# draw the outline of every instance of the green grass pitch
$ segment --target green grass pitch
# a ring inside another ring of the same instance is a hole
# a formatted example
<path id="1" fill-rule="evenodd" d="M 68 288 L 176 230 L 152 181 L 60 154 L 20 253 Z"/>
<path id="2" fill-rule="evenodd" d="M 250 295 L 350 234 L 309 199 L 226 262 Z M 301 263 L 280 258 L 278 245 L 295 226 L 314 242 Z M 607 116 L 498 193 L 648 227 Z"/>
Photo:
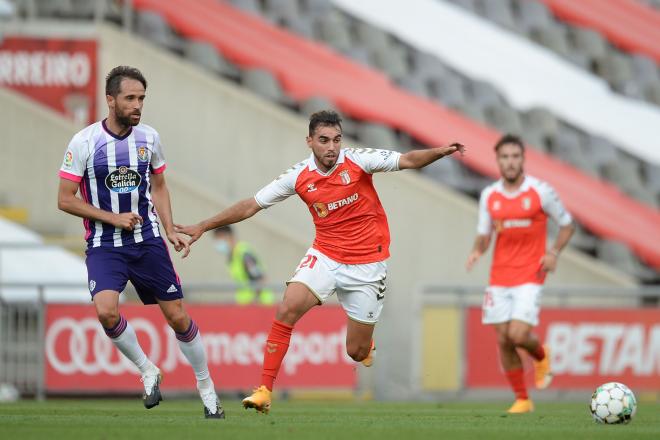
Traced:
<path id="1" fill-rule="evenodd" d="M 193 400 L 166 400 L 153 410 L 145 410 L 138 399 L 82 400 L 52 399 L 41 403 L 33 401 L 0 404 L 0 439 L 68 439 L 178 439 L 257 439 L 261 440 L 330 439 L 376 439 L 380 440 L 443 439 L 511 440 L 572 439 L 660 439 L 660 404 L 642 402 L 632 423 L 628 425 L 597 425 L 592 421 L 586 404 L 538 402 L 535 413 L 508 417 L 503 413 L 509 403 L 426 403 L 274 401 L 272 413 L 267 416 L 244 410 L 238 401 L 224 401 L 227 420 L 203 420 L 201 402 Z"/>

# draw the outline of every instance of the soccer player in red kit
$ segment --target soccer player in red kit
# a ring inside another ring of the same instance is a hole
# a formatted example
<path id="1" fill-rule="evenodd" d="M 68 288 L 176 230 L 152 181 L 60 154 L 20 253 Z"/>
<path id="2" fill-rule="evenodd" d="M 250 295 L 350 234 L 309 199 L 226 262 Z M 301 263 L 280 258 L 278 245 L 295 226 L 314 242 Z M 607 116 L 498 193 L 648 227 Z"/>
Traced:
<path id="1" fill-rule="evenodd" d="M 469 271 L 488 248 L 494 231 L 496 239 L 489 284 L 484 297 L 482 323 L 493 325 L 497 333 L 501 364 L 517 398 L 508 413 L 524 413 L 533 411 L 533 404 L 528 396 L 524 380 L 523 365 L 517 349 L 525 349 L 534 359 L 536 388 L 545 389 L 552 379 L 548 348 L 543 346 L 532 332 L 533 327 L 537 325 L 543 284 L 547 273 L 555 270 L 559 254 L 568 242 L 574 231 L 572 220 L 553 189 L 546 183 L 524 173 L 524 144 L 520 138 L 507 134 L 499 140 L 495 146 L 496 156 L 502 179 L 485 188 L 480 197 L 477 236 L 466 265 Z M 546 250 L 547 221 L 549 217 L 560 225 L 559 234 L 550 250 Z"/>
<path id="2" fill-rule="evenodd" d="M 261 384 L 252 395 L 243 400 L 244 406 L 266 414 L 270 409 L 273 384 L 288 348 L 294 325 L 310 308 L 322 304 L 335 292 L 348 317 L 346 348 L 350 358 L 367 366 L 372 364 L 374 345 L 372 335 L 382 309 L 386 289 L 387 259 L 389 255 L 390 235 L 386 216 L 372 182 L 372 173 L 421 168 L 443 157 L 458 152 L 463 154 L 465 148 L 460 144 L 401 153 L 382 149 L 342 148 L 341 117 L 334 111 L 321 111 L 311 115 L 306 143 L 312 151 L 308 158 L 292 167 L 252 197 L 239 202 L 216 215 L 193 226 L 178 227 L 178 231 L 189 235 L 193 244 L 204 232 L 226 225 L 239 222 L 297 193 L 308 207 L 316 228 L 315 240 L 289 281 L 282 301 L 279 305 L 265 347 Z"/>

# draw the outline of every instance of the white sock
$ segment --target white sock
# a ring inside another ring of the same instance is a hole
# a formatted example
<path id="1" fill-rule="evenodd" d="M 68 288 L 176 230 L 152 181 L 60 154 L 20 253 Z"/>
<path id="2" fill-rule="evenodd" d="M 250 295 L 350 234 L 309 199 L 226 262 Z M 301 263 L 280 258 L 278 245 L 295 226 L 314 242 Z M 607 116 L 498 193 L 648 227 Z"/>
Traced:
<path id="1" fill-rule="evenodd" d="M 177 332 L 177 342 L 182 352 L 194 370 L 197 381 L 197 385 L 199 389 L 207 389 L 213 386 L 208 369 L 207 360 L 201 335 L 194 322 L 191 322 L 191 326 L 188 331 L 182 334 Z"/>
<path id="2" fill-rule="evenodd" d="M 142 374 L 144 374 L 157 368 L 155 366 L 147 357 L 139 344 L 136 334 L 132 326 L 121 316 L 120 321 L 124 320 L 125 324 L 125 329 L 118 336 L 110 338 L 113 343 L 122 354 L 135 364 Z"/>

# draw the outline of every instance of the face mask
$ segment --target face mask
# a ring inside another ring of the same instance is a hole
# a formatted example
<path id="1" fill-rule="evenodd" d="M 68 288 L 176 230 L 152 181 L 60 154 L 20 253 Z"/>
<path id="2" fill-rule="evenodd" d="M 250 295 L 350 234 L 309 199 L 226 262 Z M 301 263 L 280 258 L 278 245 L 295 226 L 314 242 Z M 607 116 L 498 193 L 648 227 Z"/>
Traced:
<path id="1" fill-rule="evenodd" d="M 223 255 L 229 255 L 231 250 L 230 247 L 229 243 L 225 240 L 216 240 L 214 244 L 216 251 Z"/>

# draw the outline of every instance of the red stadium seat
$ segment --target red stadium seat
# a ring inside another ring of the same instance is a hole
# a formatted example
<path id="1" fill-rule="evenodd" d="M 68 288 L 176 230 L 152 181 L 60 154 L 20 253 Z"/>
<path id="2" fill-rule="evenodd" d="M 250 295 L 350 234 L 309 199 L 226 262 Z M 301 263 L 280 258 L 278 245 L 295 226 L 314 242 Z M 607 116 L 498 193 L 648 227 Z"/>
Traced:
<path id="1" fill-rule="evenodd" d="M 166 18 L 172 27 L 183 36 L 206 41 L 216 46 L 225 57 L 242 67 L 256 67 L 270 70 L 279 80 L 289 96 L 301 101 L 316 96 L 323 96 L 331 100 L 340 110 L 354 118 L 383 123 L 407 132 L 428 146 L 459 140 L 468 146 L 469 151 L 464 160 L 467 165 L 478 172 L 493 177 L 499 176 L 492 148 L 500 133 L 429 100 L 407 93 L 390 82 L 383 74 L 358 64 L 320 44 L 306 40 L 274 26 L 257 17 L 242 12 L 225 3 L 214 0 L 180 0 L 176 2 L 157 0 L 132 0 L 136 9 L 156 11 Z M 581 223 L 598 235 L 608 239 L 622 241 L 651 266 L 660 269 L 660 213 L 628 197 L 614 186 L 587 175 L 573 167 L 531 148 L 527 154 L 527 170 L 532 174 L 551 183 L 559 192 L 567 207 Z"/>

